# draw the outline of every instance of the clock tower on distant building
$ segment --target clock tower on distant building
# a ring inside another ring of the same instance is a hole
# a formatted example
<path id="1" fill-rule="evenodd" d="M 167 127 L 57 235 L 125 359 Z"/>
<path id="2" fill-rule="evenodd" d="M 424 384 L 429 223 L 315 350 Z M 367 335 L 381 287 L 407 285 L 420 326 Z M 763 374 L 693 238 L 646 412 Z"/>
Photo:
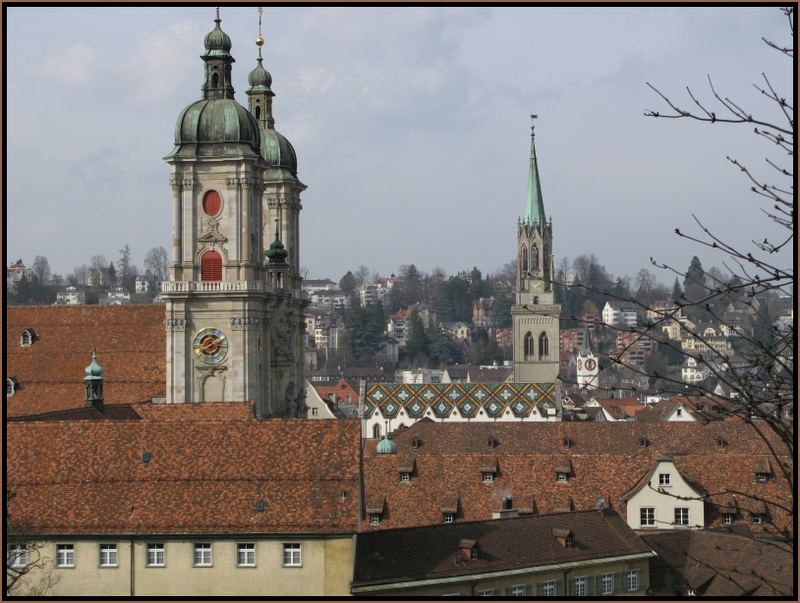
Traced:
<path id="1" fill-rule="evenodd" d="M 516 302 L 512 307 L 514 382 L 554 383 L 559 375 L 559 326 L 560 306 L 554 302 L 553 281 L 553 270 L 552 220 L 548 221 L 545 216 L 535 148 L 533 119 L 537 116 L 532 116 L 528 195 L 525 215 L 518 223 L 517 247 Z"/>
<path id="2" fill-rule="evenodd" d="M 231 75 L 233 61 L 230 38 L 221 28 L 218 8 L 215 28 L 205 38 L 203 98 L 186 107 L 177 118 L 174 150 L 165 158 L 171 169 L 173 220 L 172 253 L 168 281 L 161 286 L 166 305 L 167 402 L 253 401 L 259 418 L 304 416 L 304 403 L 302 337 L 304 325 L 298 260 L 300 193 L 305 187 L 297 178 L 296 154 L 290 143 L 273 129 L 271 77 L 262 65 L 260 31 L 258 64 L 249 77 L 250 111 L 235 101 Z"/>
<path id="3" fill-rule="evenodd" d="M 576 364 L 576 382 L 579 387 L 585 389 L 595 389 L 598 387 L 599 365 L 597 356 L 592 352 L 588 325 L 586 325 L 583 342 L 577 353 Z"/>

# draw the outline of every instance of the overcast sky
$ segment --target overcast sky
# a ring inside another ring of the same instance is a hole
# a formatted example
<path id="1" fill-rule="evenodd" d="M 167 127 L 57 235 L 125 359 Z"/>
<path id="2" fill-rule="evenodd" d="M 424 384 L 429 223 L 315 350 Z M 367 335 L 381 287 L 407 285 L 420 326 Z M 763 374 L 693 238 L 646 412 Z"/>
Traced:
<path id="1" fill-rule="evenodd" d="M 612 273 L 634 275 L 651 257 L 684 268 L 697 253 L 707 269 L 722 259 L 677 239 L 674 228 L 691 229 L 693 212 L 734 242 L 761 239 L 770 232 L 745 179 L 724 158 L 731 155 L 762 168 L 765 155 L 788 164 L 748 128 L 644 118 L 644 110 L 665 108 L 646 81 L 683 101 L 685 85 L 709 98 L 705 74 L 711 74 L 718 89 L 752 111 L 775 115 L 752 87 L 764 71 L 788 98 L 792 92 L 792 63 L 764 45 L 762 36 L 790 45 L 785 17 L 775 7 L 665 8 L 352 8 L 266 7 L 263 13 L 265 66 L 274 78 L 276 128 L 296 146 L 300 179 L 306 184 L 301 215 L 301 263 L 313 277 L 338 278 L 361 263 L 385 276 L 410 262 L 426 272 L 439 265 L 449 273 L 475 266 L 490 274 L 514 257 L 517 223 L 525 207 L 529 148 L 529 114 L 538 113 L 536 141 L 546 214 L 553 217 L 556 259 L 594 252 Z M 47 256 L 55 273 L 68 274 L 96 253 L 117 260 L 119 247 L 128 242 L 139 267 L 148 248 L 161 245 L 170 250 L 171 199 L 165 155 L 172 150 L 175 120 L 184 107 L 201 97 L 203 36 L 213 28 L 214 7 L 12 7 L 7 11 L 7 258 L 31 263 L 35 255 Z M 257 8 L 222 6 L 222 28 L 232 37 L 236 99 L 246 106 L 247 75 L 256 63 Z M 659 279 L 671 284 L 673 277 L 657 272 Z"/>

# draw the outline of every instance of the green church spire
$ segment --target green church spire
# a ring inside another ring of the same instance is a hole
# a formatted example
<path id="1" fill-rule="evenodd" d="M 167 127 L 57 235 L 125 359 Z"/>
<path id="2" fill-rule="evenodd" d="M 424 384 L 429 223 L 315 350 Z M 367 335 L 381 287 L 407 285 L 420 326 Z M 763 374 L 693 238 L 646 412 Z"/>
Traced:
<path id="1" fill-rule="evenodd" d="M 535 149 L 534 138 L 534 120 L 539 116 L 535 115 L 531 115 L 531 142 L 530 161 L 528 190 L 526 210 L 524 220 L 525 224 L 543 224 L 545 220 L 545 215 Z"/>

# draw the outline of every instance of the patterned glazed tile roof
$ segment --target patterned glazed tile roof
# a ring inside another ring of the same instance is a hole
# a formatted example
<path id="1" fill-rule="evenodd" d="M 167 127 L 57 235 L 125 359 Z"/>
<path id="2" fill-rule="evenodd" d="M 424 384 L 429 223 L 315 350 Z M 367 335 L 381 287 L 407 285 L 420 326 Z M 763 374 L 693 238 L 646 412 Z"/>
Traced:
<path id="1" fill-rule="evenodd" d="M 501 417 L 507 412 L 517 417 L 526 417 L 543 404 L 555 404 L 555 393 L 554 384 L 522 383 L 461 383 L 439 384 L 410 384 L 380 383 L 371 385 L 366 389 L 365 416 L 371 415 L 377 407 L 385 418 L 394 418 L 402 407 L 413 417 L 421 417 L 427 409 L 431 409 L 437 418 L 445 418 L 455 411 L 464 417 L 471 417 L 480 411 L 491 417 Z"/>
<path id="2" fill-rule="evenodd" d="M 7 424 L 7 476 L 10 531 L 23 534 L 160 534 L 235 533 L 337 533 L 354 531 L 358 522 L 360 422 L 354 421 L 261 420 L 231 416 L 229 405 L 139 405 L 140 421 L 14 421 Z M 264 512 L 256 510 L 257 501 L 264 500 Z"/>
<path id="3" fill-rule="evenodd" d="M 87 305 L 83 306 L 24 306 L 7 308 L 6 339 L 6 373 L 20 384 L 14 395 L 5 399 L 8 416 L 39 413 L 79 407 L 84 404 L 84 368 L 90 363 L 92 347 L 96 348 L 98 359 L 105 372 L 104 395 L 107 404 L 135 402 L 165 396 L 165 356 L 164 305 L 103 306 Z M 20 332 L 31 327 L 37 336 L 30 347 L 20 347 Z"/>
<path id="4" fill-rule="evenodd" d="M 612 511 L 589 511 L 440 525 L 359 533 L 357 539 L 353 586 L 361 586 L 504 571 L 554 564 L 601 559 L 624 555 L 652 556 L 650 548 Z M 572 532 L 575 548 L 566 548 L 555 535 Z M 477 559 L 468 558 L 459 550 L 474 544 L 478 550 Z"/>
<path id="5" fill-rule="evenodd" d="M 501 506 L 503 497 L 511 497 L 515 508 L 532 497 L 539 514 L 565 508 L 570 497 L 576 510 L 592 509 L 601 497 L 624 516 L 627 509 L 623 497 L 651 469 L 658 458 L 670 455 L 683 478 L 712 496 L 736 491 L 741 501 L 767 500 L 770 521 L 763 528 L 770 533 L 791 527 L 792 494 L 780 466 L 792 468 L 791 455 L 780 454 L 780 464 L 772 455 L 764 439 L 751 424 L 727 422 L 693 423 L 589 422 L 494 422 L 439 422 L 425 419 L 393 435 L 398 455 L 376 455 L 371 440 L 364 450 L 365 491 L 367 495 L 378 494 L 386 496 L 386 511 L 378 529 L 442 523 L 442 516 L 437 501 L 445 494 L 458 496 L 460 503 L 458 521 L 486 520 Z M 415 456 L 415 472 L 409 483 L 401 483 L 397 477 L 396 456 Z M 490 484 L 482 480 L 483 462 L 487 453 L 497 457 L 497 474 Z M 774 466 L 767 482 L 758 484 L 755 475 L 766 459 Z M 568 459 L 570 470 L 567 482 L 557 482 L 557 474 Z M 719 525 L 722 518 L 708 513 L 705 525 Z M 764 436 L 778 451 L 786 449 L 769 433 Z M 719 439 L 727 444 L 718 448 Z"/>

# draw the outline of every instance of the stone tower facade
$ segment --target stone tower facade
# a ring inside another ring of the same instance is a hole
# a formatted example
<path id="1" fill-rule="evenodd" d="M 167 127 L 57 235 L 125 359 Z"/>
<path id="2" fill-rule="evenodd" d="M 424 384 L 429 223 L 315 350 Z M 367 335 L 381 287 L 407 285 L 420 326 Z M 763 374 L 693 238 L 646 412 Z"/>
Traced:
<path id="1" fill-rule="evenodd" d="M 161 286 L 166 305 L 167 403 L 183 403 L 213 401 L 255 401 L 256 415 L 262 418 L 304 416 L 303 333 L 303 307 L 298 266 L 300 192 L 306 187 L 297 179 L 295 151 L 283 136 L 263 135 L 269 125 L 236 102 L 231 81 L 231 39 L 222 31 L 218 13 L 215 28 L 204 38 L 205 52 L 202 57 L 205 73 L 201 99 L 185 108 L 177 119 L 174 150 L 165 158 L 171 169 L 173 220 L 172 255 L 168 281 Z M 289 157 L 264 152 L 265 140 L 274 141 L 279 136 Z M 260 48 L 258 66 L 250 73 L 251 92 L 266 70 L 261 66 Z"/>
<path id="2" fill-rule="evenodd" d="M 525 216 L 518 222 L 517 247 L 516 299 L 512 307 L 514 382 L 552 383 L 556 381 L 559 371 L 559 324 L 560 306 L 554 302 L 553 281 L 554 267 L 552 221 L 546 219 L 544 209 L 534 141 L 534 129 L 532 124 L 528 192 Z"/>

